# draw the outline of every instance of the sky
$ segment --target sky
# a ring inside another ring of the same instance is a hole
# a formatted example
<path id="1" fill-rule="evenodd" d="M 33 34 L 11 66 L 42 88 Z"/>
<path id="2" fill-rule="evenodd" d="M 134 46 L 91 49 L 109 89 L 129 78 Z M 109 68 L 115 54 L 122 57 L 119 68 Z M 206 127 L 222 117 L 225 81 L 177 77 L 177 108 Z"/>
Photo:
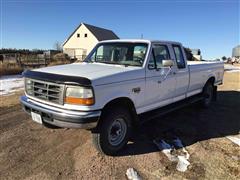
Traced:
<path id="1" fill-rule="evenodd" d="M 200 48 L 202 53 L 203 58 L 208 59 L 220 58 L 225 55 L 227 57 L 231 56 L 232 48 L 240 43 L 240 0 L 200 0 L 196 1 L 184 0 L 131 0 L 115 0 L 117 1 L 109 0 L 102 1 L 90 0 L 79 1 L 65 0 L 5 0 L 1 0 L 1 6 L 0 10 L 1 20 L 0 26 L 1 34 L 1 48 L 53 49 L 53 46 L 56 41 L 63 43 L 81 22 L 83 22 L 97 26 L 113 30 L 121 39 L 132 39 L 141 38 L 141 33 L 144 39 L 165 40 L 177 41 L 182 43 L 185 47 L 196 48 Z"/>

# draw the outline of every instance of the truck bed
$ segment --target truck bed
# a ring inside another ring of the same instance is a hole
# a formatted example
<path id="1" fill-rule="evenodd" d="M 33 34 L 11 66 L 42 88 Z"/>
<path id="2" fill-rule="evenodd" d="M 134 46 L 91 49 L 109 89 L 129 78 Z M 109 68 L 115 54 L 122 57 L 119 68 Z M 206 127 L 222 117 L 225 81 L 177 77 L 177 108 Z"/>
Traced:
<path id="1" fill-rule="evenodd" d="M 196 91 L 196 92 L 202 89 L 204 85 L 211 76 L 216 78 L 214 84 L 217 85 L 222 83 L 224 69 L 224 65 L 223 62 L 215 61 L 187 61 L 188 66 L 189 70 L 190 77 L 189 82 L 189 87 L 188 91 L 191 92 Z"/>

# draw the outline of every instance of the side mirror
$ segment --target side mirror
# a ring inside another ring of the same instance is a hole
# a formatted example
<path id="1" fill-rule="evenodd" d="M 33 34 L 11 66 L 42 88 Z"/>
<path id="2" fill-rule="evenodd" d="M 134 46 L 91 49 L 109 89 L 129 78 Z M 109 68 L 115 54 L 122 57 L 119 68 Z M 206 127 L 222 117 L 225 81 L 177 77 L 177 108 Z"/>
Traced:
<path id="1" fill-rule="evenodd" d="M 174 61 L 172 60 L 162 60 L 162 63 L 163 67 L 170 67 L 174 65 Z"/>
<path id="2" fill-rule="evenodd" d="M 153 64 L 148 64 L 148 69 L 153 70 L 151 69 L 155 69 L 155 65 Z"/>

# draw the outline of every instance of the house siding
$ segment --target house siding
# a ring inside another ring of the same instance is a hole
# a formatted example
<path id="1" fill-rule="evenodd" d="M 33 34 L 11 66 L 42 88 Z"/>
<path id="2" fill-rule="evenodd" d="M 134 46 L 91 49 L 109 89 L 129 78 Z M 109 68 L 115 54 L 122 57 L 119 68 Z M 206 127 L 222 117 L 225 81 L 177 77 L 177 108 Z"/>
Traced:
<path id="1" fill-rule="evenodd" d="M 67 54 L 71 57 L 76 57 L 76 58 L 81 60 L 83 56 L 85 56 L 89 54 L 89 53 L 94 47 L 98 42 L 97 38 L 93 35 L 91 31 L 90 32 L 84 24 L 82 24 L 73 34 L 64 45 L 63 48 L 63 52 Z M 77 34 L 80 34 L 80 37 L 77 37 Z M 87 37 L 85 37 L 85 34 L 87 34 Z"/>

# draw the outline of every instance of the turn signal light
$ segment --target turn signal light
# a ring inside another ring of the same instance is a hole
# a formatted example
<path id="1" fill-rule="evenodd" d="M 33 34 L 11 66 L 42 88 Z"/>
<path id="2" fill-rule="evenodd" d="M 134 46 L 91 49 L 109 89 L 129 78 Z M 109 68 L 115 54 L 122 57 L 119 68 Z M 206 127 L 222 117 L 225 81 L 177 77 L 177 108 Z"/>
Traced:
<path id="1" fill-rule="evenodd" d="M 94 103 L 94 98 L 82 98 L 70 97 L 66 97 L 65 99 L 65 103 L 69 104 L 84 105 L 93 105 Z"/>

